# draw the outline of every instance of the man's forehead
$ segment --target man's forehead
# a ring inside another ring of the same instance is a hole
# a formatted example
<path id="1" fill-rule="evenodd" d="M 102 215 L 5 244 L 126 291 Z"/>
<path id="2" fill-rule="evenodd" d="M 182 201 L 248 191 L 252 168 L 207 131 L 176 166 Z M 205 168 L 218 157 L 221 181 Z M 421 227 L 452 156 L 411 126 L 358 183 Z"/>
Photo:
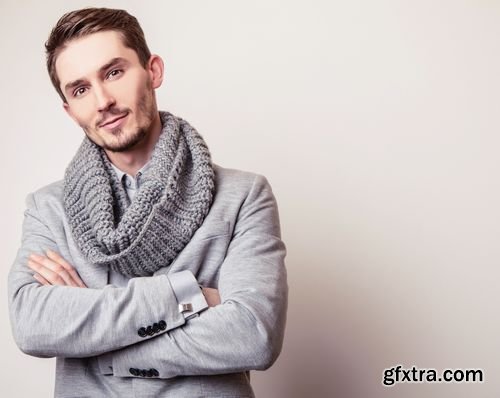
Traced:
<path id="1" fill-rule="evenodd" d="M 57 57 L 55 68 L 62 87 L 68 82 L 85 77 L 98 71 L 104 65 L 114 58 L 123 58 L 132 62 L 138 60 L 135 50 L 125 47 L 121 34 L 115 31 L 104 31 L 95 33 L 69 41 Z"/>

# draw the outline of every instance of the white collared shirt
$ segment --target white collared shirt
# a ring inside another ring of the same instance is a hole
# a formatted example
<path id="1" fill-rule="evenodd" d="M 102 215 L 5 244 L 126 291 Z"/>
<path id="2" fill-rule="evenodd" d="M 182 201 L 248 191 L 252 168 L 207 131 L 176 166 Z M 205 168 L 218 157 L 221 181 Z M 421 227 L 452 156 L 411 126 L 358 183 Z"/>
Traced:
<path id="1" fill-rule="evenodd" d="M 112 163 L 111 164 L 117 175 L 119 180 L 121 181 L 126 191 L 131 202 L 135 196 L 136 192 L 139 190 L 140 186 L 143 181 L 142 176 L 146 170 L 150 168 L 151 164 L 151 161 L 148 161 L 137 173 L 135 177 L 132 176 L 124 172 L 117 167 Z"/>

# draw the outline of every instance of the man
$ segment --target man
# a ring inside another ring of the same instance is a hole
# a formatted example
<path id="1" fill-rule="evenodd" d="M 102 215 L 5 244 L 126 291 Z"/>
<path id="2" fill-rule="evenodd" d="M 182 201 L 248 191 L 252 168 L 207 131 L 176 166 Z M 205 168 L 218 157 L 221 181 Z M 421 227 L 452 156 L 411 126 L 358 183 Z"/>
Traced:
<path id="1" fill-rule="evenodd" d="M 71 12 L 59 19 L 46 44 L 48 72 L 68 114 L 85 131 L 85 139 L 67 168 L 63 179 L 28 195 L 23 228 L 22 244 L 9 275 L 9 306 L 14 339 L 23 352 L 37 357 L 57 357 L 55 395 L 59 397 L 253 397 L 248 371 L 268 368 L 276 359 L 282 347 L 287 303 L 287 286 L 284 259 L 287 250 L 281 240 L 277 205 L 268 181 L 261 175 L 220 167 L 212 162 L 206 142 L 188 122 L 157 108 L 155 90 L 163 84 L 163 59 L 149 51 L 137 19 L 122 10 L 88 8 Z"/>

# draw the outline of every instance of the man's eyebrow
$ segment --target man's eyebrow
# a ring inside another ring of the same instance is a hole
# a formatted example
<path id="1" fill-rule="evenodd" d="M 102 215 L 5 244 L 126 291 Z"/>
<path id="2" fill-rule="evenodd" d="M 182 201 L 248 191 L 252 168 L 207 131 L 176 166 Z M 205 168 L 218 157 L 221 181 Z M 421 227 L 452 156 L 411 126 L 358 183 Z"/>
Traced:
<path id="1" fill-rule="evenodd" d="M 99 68 L 99 72 L 100 74 L 102 73 L 111 67 L 121 63 L 125 64 L 129 64 L 129 61 L 121 57 L 115 57 L 105 64 Z M 78 79 L 73 81 L 66 84 L 64 89 L 66 93 L 67 92 L 81 84 L 85 82 L 85 80 L 83 79 Z"/>

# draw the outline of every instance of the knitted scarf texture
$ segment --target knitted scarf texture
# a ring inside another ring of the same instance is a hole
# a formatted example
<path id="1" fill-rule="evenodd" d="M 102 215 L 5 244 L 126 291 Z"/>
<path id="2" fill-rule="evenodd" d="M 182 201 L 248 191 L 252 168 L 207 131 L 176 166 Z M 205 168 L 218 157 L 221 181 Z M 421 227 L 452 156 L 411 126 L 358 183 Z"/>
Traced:
<path id="1" fill-rule="evenodd" d="M 123 186 L 112 167 L 104 151 L 86 137 L 66 170 L 64 180 L 64 206 L 74 240 L 86 259 L 94 265 L 108 265 L 114 270 L 128 277 L 149 276 L 161 268 L 169 266 L 178 254 L 186 245 L 203 222 L 210 209 L 213 200 L 215 185 L 215 176 L 209 150 L 201 135 L 185 121 L 167 112 L 159 111 L 163 129 L 151 155 L 150 166 L 141 177 L 141 185 L 131 204 Z"/>

